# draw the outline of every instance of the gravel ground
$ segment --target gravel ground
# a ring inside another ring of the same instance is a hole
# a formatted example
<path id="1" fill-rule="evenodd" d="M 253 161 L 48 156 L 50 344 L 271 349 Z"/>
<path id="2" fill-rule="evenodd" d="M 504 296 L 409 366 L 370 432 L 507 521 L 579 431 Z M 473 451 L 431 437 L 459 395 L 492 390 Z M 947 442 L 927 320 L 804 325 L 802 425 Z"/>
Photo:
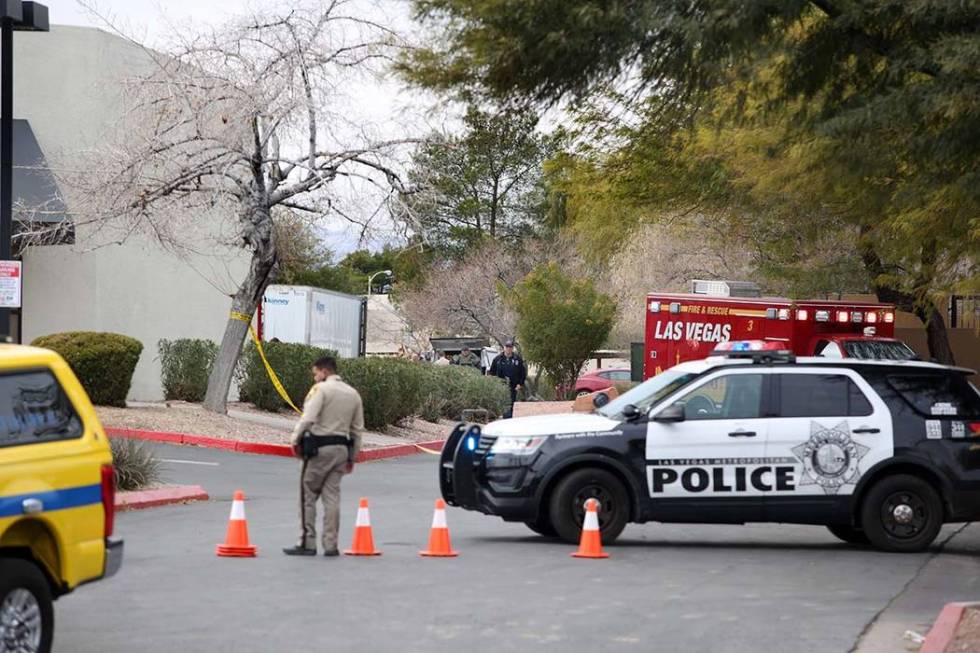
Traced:
<path id="1" fill-rule="evenodd" d="M 955 639 L 950 643 L 946 649 L 947 653 L 974 653 L 980 649 L 980 610 L 976 609 L 968 609 L 964 613 L 962 618 L 958 626 Z"/>
<path id="2" fill-rule="evenodd" d="M 175 401 L 157 404 L 144 404 L 127 408 L 97 407 L 97 413 L 104 426 L 111 427 L 163 431 L 266 443 L 288 443 L 291 431 L 287 429 L 258 425 L 251 422 L 207 411 L 197 404 Z M 397 426 L 388 427 L 382 434 L 415 442 L 430 441 L 447 437 L 455 422 L 443 420 L 436 424 L 417 419 L 407 419 Z M 228 406 L 237 410 L 269 415 L 248 405 L 235 403 Z M 293 418 L 291 413 L 281 413 L 285 417 Z"/>

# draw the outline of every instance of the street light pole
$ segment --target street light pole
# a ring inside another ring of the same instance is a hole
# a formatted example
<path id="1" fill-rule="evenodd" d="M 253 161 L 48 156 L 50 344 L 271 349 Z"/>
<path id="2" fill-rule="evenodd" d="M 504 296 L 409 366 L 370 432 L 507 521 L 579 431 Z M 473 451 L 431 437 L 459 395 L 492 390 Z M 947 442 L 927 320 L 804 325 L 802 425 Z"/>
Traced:
<path id="1" fill-rule="evenodd" d="M 12 194 L 13 172 L 12 162 L 13 152 L 12 134 L 13 94 L 13 18 L 4 16 L 0 30 L 0 261 L 12 261 Z M 10 308 L 0 306 L 0 336 L 11 336 Z"/>
<path id="2" fill-rule="evenodd" d="M 12 248 L 13 224 L 12 213 L 13 189 L 13 31 L 49 31 L 47 6 L 34 2 L 22 2 L 18 0 L 1 0 L 0 5 L 0 69 L 0 262 L 11 261 L 13 257 Z M 0 336 L 7 337 L 11 336 L 10 307 L 0 307 Z"/>
<path id="3" fill-rule="evenodd" d="M 377 276 L 383 274 L 388 276 L 392 276 L 392 270 L 383 270 L 375 273 L 370 276 L 368 281 L 367 288 L 367 294 L 369 297 L 372 293 L 372 287 L 373 279 Z"/>

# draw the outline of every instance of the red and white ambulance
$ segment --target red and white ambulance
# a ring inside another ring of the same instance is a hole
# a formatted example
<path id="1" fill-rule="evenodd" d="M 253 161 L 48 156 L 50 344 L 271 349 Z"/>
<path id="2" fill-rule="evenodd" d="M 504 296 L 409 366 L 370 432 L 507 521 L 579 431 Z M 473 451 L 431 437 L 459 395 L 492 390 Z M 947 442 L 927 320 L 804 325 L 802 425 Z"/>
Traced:
<path id="1" fill-rule="evenodd" d="M 916 358 L 915 352 L 894 337 L 895 307 L 889 304 L 830 300 L 797 300 L 759 296 L 757 285 L 747 282 L 694 280 L 691 293 L 652 293 L 647 296 L 646 313 L 644 379 L 649 378 L 679 363 L 708 357 L 718 343 L 733 340 L 757 340 L 784 343 L 786 349 L 799 356 L 821 356 L 837 358 L 905 360 Z"/>

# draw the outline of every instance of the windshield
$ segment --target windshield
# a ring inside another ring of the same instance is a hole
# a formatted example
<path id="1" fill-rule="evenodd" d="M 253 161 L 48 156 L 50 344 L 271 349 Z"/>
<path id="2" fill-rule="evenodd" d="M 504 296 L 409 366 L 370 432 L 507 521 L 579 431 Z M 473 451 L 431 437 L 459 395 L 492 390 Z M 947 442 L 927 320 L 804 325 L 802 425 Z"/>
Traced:
<path id="1" fill-rule="evenodd" d="M 916 353 L 906 345 L 899 341 L 873 340 L 846 340 L 843 344 L 848 357 L 860 359 L 877 360 L 911 360 L 916 357 Z"/>
<path id="2" fill-rule="evenodd" d="M 623 394 L 608 404 L 597 410 L 598 413 L 609 418 L 618 419 L 622 418 L 622 409 L 627 405 L 632 404 L 644 412 L 660 400 L 687 383 L 697 375 L 693 373 L 668 370 L 646 381 Z"/>

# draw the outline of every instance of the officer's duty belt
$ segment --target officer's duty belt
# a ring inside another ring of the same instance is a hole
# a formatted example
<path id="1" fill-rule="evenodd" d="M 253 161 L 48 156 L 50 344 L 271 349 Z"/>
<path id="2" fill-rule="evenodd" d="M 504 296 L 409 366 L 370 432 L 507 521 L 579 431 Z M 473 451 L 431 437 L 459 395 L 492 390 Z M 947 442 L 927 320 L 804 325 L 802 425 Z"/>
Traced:
<path id="1" fill-rule="evenodd" d="M 311 434 L 309 437 L 312 439 L 317 448 L 334 445 L 338 445 L 349 446 L 351 442 L 349 438 L 345 436 L 335 435 L 320 436 Z"/>

